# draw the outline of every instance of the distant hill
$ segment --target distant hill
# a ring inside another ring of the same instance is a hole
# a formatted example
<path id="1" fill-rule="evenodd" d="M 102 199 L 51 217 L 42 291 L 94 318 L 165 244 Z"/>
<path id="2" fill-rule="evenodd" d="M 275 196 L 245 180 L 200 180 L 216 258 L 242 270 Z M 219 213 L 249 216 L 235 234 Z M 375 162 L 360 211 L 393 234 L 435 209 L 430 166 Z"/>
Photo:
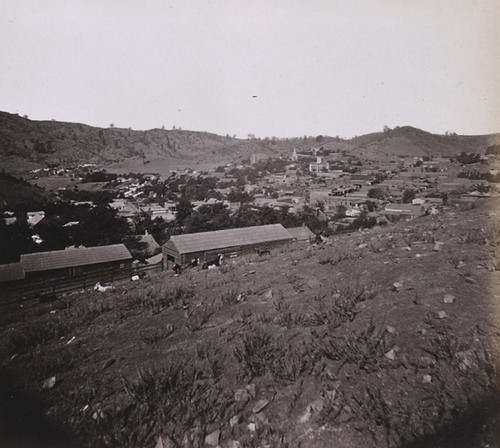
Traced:
<path id="1" fill-rule="evenodd" d="M 450 156 L 464 151 L 484 153 L 488 145 L 500 143 L 500 134 L 483 136 L 435 135 L 410 127 L 404 127 L 354 138 L 349 140 L 325 136 L 282 139 L 241 139 L 196 131 L 154 129 L 146 131 L 118 128 L 98 128 L 82 124 L 51 121 L 36 121 L 0 111 L 0 158 L 5 169 L 15 171 L 48 164 L 71 164 L 90 162 L 106 165 L 130 159 L 142 159 L 146 164 L 149 159 L 170 159 L 174 160 L 219 163 L 238 162 L 254 153 L 267 156 L 290 154 L 294 147 L 298 149 L 317 147 L 340 150 L 377 158 L 396 156 L 437 155 Z"/>
<path id="2" fill-rule="evenodd" d="M 474 136 L 454 135 L 456 134 L 444 135 L 438 135 L 423 131 L 409 126 L 399 127 L 382 132 L 369 134 L 355 138 L 351 140 L 355 153 L 362 153 L 367 156 L 369 155 L 381 157 L 388 156 L 440 156 L 449 157 L 460 154 L 462 152 L 469 152 L 484 154 L 487 147 L 500 142 L 500 134 Z"/>

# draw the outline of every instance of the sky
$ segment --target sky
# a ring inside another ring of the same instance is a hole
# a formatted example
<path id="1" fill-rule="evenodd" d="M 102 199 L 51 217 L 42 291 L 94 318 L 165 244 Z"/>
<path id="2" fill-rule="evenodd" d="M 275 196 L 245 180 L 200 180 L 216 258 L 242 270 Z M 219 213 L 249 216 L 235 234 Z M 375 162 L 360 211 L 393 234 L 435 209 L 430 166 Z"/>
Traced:
<path id="1" fill-rule="evenodd" d="M 484 134 L 500 131 L 500 2 L 494 0 L 63 0 L 0 0 L 0 109 L 34 119 L 76 122 L 103 127 L 113 126 L 143 130 L 165 126 L 248 138 L 249 133 L 261 137 L 285 137 L 326 135 L 348 137 L 382 130 L 384 126 L 413 126 L 433 133 Z"/>

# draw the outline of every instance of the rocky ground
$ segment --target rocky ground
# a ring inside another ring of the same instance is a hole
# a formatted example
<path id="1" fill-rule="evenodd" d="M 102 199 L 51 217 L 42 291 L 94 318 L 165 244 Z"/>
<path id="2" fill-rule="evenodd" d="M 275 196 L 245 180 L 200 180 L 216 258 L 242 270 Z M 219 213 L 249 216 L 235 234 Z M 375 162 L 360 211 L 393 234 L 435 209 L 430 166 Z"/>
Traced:
<path id="1" fill-rule="evenodd" d="M 18 304 L 2 307 L 0 340 L 1 386 L 0 417 L 2 446 L 39 446 L 222 447 L 442 447 L 497 446 L 500 439 L 498 420 L 499 398 L 497 384 L 500 332 L 500 263 L 497 255 L 500 239 L 500 209 L 490 200 L 465 209 L 454 207 L 442 214 L 331 238 L 328 244 L 295 246 L 274 250 L 269 257 L 248 256 L 234 259 L 215 271 L 186 270 L 179 278 L 167 272 L 136 282 L 120 283 L 112 292 L 82 291 L 48 304 Z"/>

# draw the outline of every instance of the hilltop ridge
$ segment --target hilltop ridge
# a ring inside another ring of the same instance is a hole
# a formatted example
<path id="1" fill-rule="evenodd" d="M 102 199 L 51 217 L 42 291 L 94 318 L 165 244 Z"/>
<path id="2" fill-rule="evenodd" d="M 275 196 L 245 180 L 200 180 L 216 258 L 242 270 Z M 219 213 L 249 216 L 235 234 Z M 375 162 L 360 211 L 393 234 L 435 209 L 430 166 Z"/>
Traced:
<path id="1" fill-rule="evenodd" d="M 256 138 L 242 139 L 203 132 L 175 129 L 170 130 L 158 129 L 139 131 L 114 127 L 100 128 L 78 123 L 70 123 L 54 121 L 37 121 L 0 111 L 0 156 L 8 168 L 55 164 L 71 164 L 89 162 L 107 165 L 129 159 L 143 159 L 146 164 L 149 159 L 167 159 L 181 161 L 224 163 L 239 161 L 257 152 L 268 156 L 277 156 L 289 153 L 294 148 L 320 147 L 343 150 L 377 158 L 434 155 L 453 156 L 465 151 L 483 154 L 489 145 L 500 143 L 500 134 L 476 136 L 448 135 L 436 135 L 408 126 L 401 127 L 348 139 L 325 136 L 280 139 L 272 138 L 260 139 Z"/>

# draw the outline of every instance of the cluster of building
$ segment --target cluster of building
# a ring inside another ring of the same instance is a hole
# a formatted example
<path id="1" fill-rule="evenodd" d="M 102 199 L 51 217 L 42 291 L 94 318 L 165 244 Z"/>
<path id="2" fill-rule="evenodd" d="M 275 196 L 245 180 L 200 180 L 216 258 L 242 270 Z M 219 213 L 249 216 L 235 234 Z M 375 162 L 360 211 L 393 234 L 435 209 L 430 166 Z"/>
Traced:
<path id="1" fill-rule="evenodd" d="M 283 165 L 283 171 L 275 173 L 263 172 L 242 186 L 234 172 L 249 167 L 232 165 L 201 173 L 194 171 L 173 172 L 167 177 L 154 174 L 114 178 L 112 189 L 116 194 L 114 200 L 108 205 L 132 223 L 139 216 L 147 216 L 154 221 L 157 217 L 169 222 L 176 220 L 178 194 L 168 190 L 171 181 L 186 182 L 190 179 L 218 178 L 214 191 L 217 196 L 203 201 L 191 201 L 195 210 L 204 205 L 222 204 L 233 212 L 239 209 L 241 203 L 228 200 L 236 188 L 252 196 L 250 206 L 280 208 L 286 206 L 293 214 L 305 206 L 310 207 L 333 228 L 338 229 L 351 224 L 361 213 L 366 212 L 379 222 L 401 219 L 414 219 L 426 214 L 440 213 L 447 200 L 470 202 L 499 193 L 497 184 L 481 180 L 472 180 L 466 175 L 470 172 L 496 174 L 494 160 L 484 158 L 478 163 L 467 165 L 442 157 L 423 159 L 414 157 L 390 159 L 382 161 L 367 160 L 337 151 L 325 155 L 318 147 L 304 151 L 294 151 Z M 165 266 L 190 263 L 193 259 L 205 262 L 220 254 L 230 257 L 253 250 L 270 247 L 297 239 L 299 234 L 311 236 L 310 231 L 285 229 L 280 224 L 173 236 L 163 247 L 163 255 L 158 254 L 152 263 L 164 262 Z M 94 248 L 70 248 L 65 250 L 21 255 L 20 262 L 0 266 L 0 281 L 14 281 L 44 277 L 49 270 L 51 276 L 72 276 L 98 269 L 128 267 L 133 259 L 124 244 Z M 43 209 L 27 213 L 28 224 L 34 228 L 45 216 Z M 6 224 L 13 224 L 16 219 L 11 212 L 5 210 L 3 218 Z M 79 222 L 67 222 L 65 226 L 77 225 Z"/>

